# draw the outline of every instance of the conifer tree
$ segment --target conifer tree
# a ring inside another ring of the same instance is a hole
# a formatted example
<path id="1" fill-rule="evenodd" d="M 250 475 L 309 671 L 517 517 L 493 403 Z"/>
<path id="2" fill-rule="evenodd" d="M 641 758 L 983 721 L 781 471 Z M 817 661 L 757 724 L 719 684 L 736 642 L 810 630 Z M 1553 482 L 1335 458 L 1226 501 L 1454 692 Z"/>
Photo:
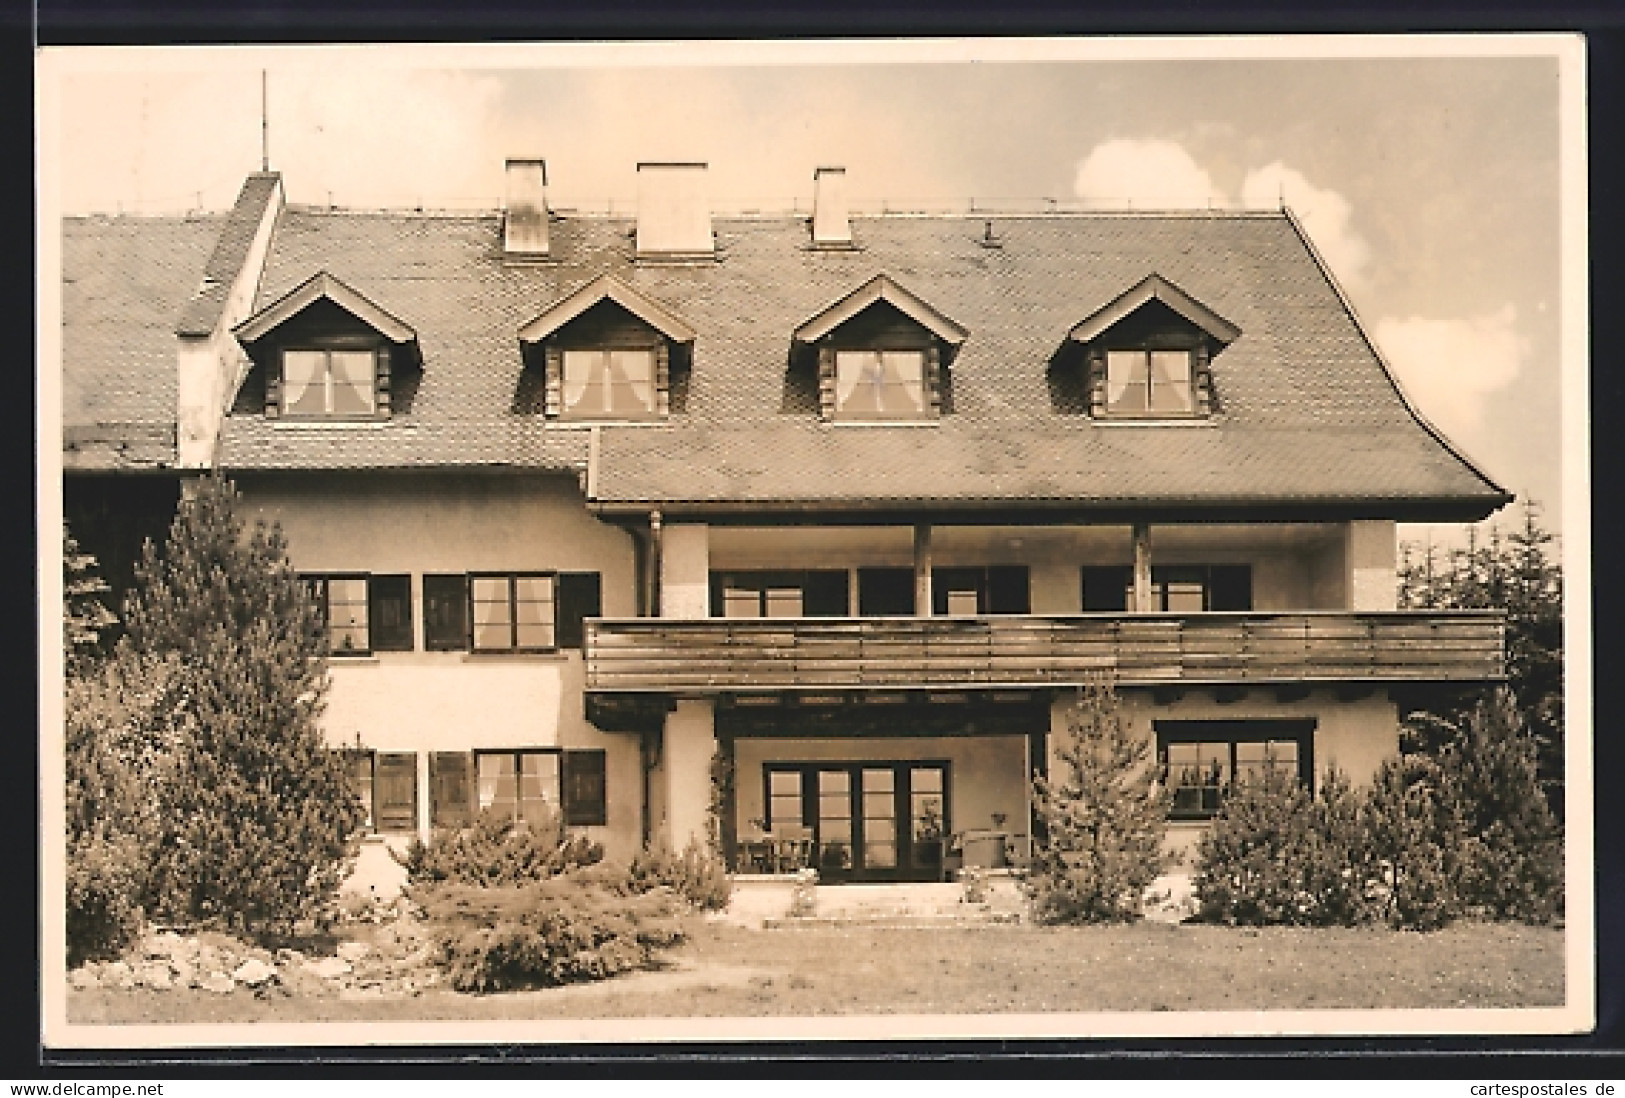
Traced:
<path id="1" fill-rule="evenodd" d="M 237 494 L 231 483 L 213 474 L 196 482 L 182 500 L 162 553 L 148 543 L 126 608 L 127 643 L 147 657 L 176 657 L 191 730 L 176 752 L 171 778 L 160 791 L 162 832 L 151 865 L 153 910 L 171 920 L 212 923 L 255 933 L 286 933 L 299 919 L 312 915 L 336 887 L 348 839 L 362 820 L 341 755 L 325 747 L 317 722 L 326 688 L 325 642 L 318 611 L 290 565 L 281 529 L 258 522 L 250 532 L 236 513 Z"/>
<path id="2" fill-rule="evenodd" d="M 64 521 L 63 526 L 63 613 L 64 649 L 70 674 L 82 668 L 85 661 L 94 657 L 99 648 L 102 631 L 118 621 L 102 599 L 111 589 L 99 572 L 94 555 L 83 552 Z"/>
<path id="3" fill-rule="evenodd" d="M 1046 924 L 1134 920 L 1141 912 L 1143 891 L 1161 873 L 1169 796 L 1161 782 L 1149 739 L 1133 732 L 1111 685 L 1097 682 L 1082 687 L 1068 714 L 1066 727 L 1052 750 L 1050 773 L 1033 779 L 1037 823 L 1033 861 L 1025 882 L 1035 919 Z"/>

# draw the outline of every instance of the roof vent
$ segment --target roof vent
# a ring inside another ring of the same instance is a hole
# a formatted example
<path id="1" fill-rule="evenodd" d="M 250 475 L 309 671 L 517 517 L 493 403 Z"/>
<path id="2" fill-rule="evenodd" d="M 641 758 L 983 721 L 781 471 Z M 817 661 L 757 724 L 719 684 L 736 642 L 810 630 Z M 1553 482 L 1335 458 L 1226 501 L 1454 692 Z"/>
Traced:
<path id="1" fill-rule="evenodd" d="M 847 205 L 845 167 L 818 167 L 814 174 L 814 194 L 812 228 L 814 246 L 848 246 L 853 243 Z"/>
<path id="2" fill-rule="evenodd" d="M 545 161 L 538 159 L 510 159 L 505 162 L 506 184 L 506 200 L 503 239 L 504 253 L 511 256 L 546 257 L 549 252 L 548 214 L 545 197 L 546 177 Z"/>
<path id="3" fill-rule="evenodd" d="M 638 201 L 635 246 L 638 257 L 711 257 L 714 253 L 714 243 L 705 185 L 707 164 L 694 162 L 674 163 L 638 163 Z"/>

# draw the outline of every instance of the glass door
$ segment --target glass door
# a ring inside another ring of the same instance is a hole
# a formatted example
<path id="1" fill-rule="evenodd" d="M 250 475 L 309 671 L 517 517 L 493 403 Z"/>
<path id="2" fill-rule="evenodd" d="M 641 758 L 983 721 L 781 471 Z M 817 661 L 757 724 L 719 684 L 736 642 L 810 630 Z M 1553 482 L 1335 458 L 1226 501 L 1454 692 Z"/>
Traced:
<path id="1" fill-rule="evenodd" d="M 852 771 L 844 768 L 819 768 L 814 772 L 818 791 L 818 816 L 816 833 L 817 867 L 823 880 L 848 879 L 855 870 L 854 857 Z"/>

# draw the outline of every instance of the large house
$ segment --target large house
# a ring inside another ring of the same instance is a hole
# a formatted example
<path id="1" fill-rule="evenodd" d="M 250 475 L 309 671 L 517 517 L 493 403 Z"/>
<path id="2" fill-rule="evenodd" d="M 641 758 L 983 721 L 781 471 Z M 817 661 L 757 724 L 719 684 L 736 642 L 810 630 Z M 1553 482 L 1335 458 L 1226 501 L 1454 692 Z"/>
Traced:
<path id="1" fill-rule="evenodd" d="M 1282 212 L 851 216 L 841 168 L 817 169 L 812 215 L 713 217 L 702 164 L 639 164 L 636 216 L 593 216 L 549 208 L 542 161 L 508 161 L 506 209 L 479 215 L 316 208 L 286 203 L 278 174 L 252 174 L 226 216 L 69 218 L 64 224 L 64 501 L 76 530 L 120 576 L 138 535 L 161 531 L 184 479 L 215 467 L 234 478 L 252 515 L 278 521 L 325 612 L 333 657 L 325 729 L 332 745 L 359 749 L 372 826 L 384 835 L 426 834 L 485 810 L 559 813 L 618 854 L 706 833 L 715 789 L 728 853 L 743 869 L 769 837 L 802 841 L 825 880 L 927 879 L 943 871 L 943 842 L 970 861 L 1020 860 L 1030 847 L 1030 773 L 1042 769 L 1078 684 L 1106 674 L 1167 765 L 1179 840 L 1211 818 L 1229 780 L 1275 756 L 1311 782 L 1331 763 L 1361 781 L 1397 746 L 1400 714 L 1435 690 L 1468 688 L 1503 676 L 1502 621 L 1494 614 L 1396 611 L 1396 521 L 1478 521 L 1511 498 L 1410 407 L 1298 223 Z"/>

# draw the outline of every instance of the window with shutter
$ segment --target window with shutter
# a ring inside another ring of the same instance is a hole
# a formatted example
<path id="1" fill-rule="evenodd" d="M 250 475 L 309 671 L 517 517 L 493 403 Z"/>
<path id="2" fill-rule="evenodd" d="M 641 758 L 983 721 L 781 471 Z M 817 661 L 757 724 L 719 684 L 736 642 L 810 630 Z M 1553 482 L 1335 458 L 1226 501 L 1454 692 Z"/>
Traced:
<path id="1" fill-rule="evenodd" d="M 417 823 L 417 758 L 415 753 L 379 753 L 376 759 L 374 786 L 374 798 L 377 828 L 382 831 L 400 831 L 415 830 Z"/>
<path id="2" fill-rule="evenodd" d="M 569 750 L 563 754 L 563 776 L 566 825 L 573 826 L 593 826 L 607 824 L 606 752 L 599 750 Z"/>
<path id="3" fill-rule="evenodd" d="M 459 828 L 469 826 L 473 812 L 473 755 L 468 752 L 434 752 L 430 758 L 431 825 L 435 827 Z"/>
<path id="4" fill-rule="evenodd" d="M 557 576 L 556 619 L 556 643 L 559 648 L 582 648 L 585 640 L 584 620 L 602 615 L 601 588 L 601 577 L 598 572 L 584 573 L 562 573 Z"/>
<path id="5" fill-rule="evenodd" d="M 465 650 L 469 647 L 469 626 L 467 618 L 467 577 L 463 574 L 450 575 L 424 575 L 423 584 L 425 648 L 432 651 Z"/>

